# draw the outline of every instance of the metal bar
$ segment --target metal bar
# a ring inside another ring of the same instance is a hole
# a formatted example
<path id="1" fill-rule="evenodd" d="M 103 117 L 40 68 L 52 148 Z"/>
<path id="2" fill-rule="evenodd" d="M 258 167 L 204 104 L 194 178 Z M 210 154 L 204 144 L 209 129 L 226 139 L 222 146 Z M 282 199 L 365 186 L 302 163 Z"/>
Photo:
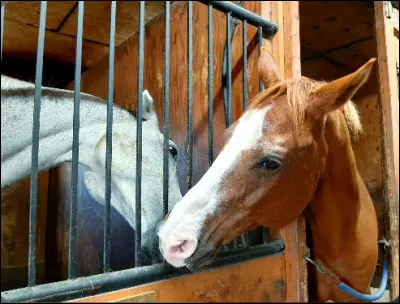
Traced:
<path id="1" fill-rule="evenodd" d="M 261 55 L 261 50 L 263 42 L 263 33 L 262 35 L 263 29 L 264 28 L 260 27 L 258 29 L 258 52 L 260 57 Z M 262 228 L 262 234 L 263 242 L 264 244 L 268 242 L 268 237 L 269 239 L 268 233 L 269 235 L 267 228 L 263 227 Z M 261 80 L 261 78 L 259 78 L 259 92 L 262 92 L 263 90 L 263 84 Z"/>
<path id="2" fill-rule="evenodd" d="M 226 15 L 227 19 L 226 18 L 227 26 L 227 59 L 227 96 L 228 122 L 228 128 L 232 123 L 232 70 L 232 42 L 229 38 L 232 34 L 232 15 L 229 11 Z"/>
<path id="3" fill-rule="evenodd" d="M 187 186 L 189 191 L 192 186 L 192 171 L 193 149 L 193 120 L 192 122 L 193 117 L 192 110 L 193 106 L 192 93 L 192 64 L 193 56 L 192 52 L 193 42 L 193 28 L 192 24 L 193 18 L 193 1 L 188 1 L 188 20 L 187 18 L 188 24 L 188 122 L 187 126 L 188 134 L 188 145 L 187 149 L 188 153 L 187 158 Z"/>
<path id="4" fill-rule="evenodd" d="M 242 49 L 243 57 L 243 107 L 243 112 L 245 112 L 247 108 L 248 104 L 248 97 L 247 84 L 248 80 L 247 73 L 247 20 L 243 20 L 242 25 L 242 30 L 243 50 Z M 245 247 L 250 247 L 250 241 L 248 233 L 244 234 Z"/>
<path id="5" fill-rule="evenodd" d="M 211 3 L 208 6 L 208 146 L 209 166 L 211 166 L 213 162 L 214 157 L 213 156 L 213 7 Z"/>
<path id="6" fill-rule="evenodd" d="M 1 63 L 2 61 L 2 57 L 3 45 L 3 41 L 4 25 L 4 13 L 5 7 L 3 4 L 1 7 Z"/>
<path id="7" fill-rule="evenodd" d="M 170 86 L 169 82 L 170 74 L 170 1 L 165 1 L 165 42 L 164 65 L 164 145 L 163 168 L 163 214 L 165 218 L 168 212 L 168 203 L 169 171 L 169 127 L 170 129 L 169 120 L 169 108 Z"/>
<path id="8" fill-rule="evenodd" d="M 261 55 L 261 51 L 263 39 L 262 32 L 262 27 L 259 27 L 258 30 L 258 51 L 260 57 Z M 263 85 L 260 77 L 259 80 L 259 92 L 262 92 L 263 90 Z"/>
<path id="9" fill-rule="evenodd" d="M 78 191 L 78 176 L 79 154 L 79 139 L 80 117 L 80 100 L 81 78 L 82 45 L 83 27 L 84 5 L 84 1 L 78 1 L 78 14 L 77 29 L 76 48 L 75 71 L 74 94 L 74 103 L 73 126 L 72 164 L 71 181 L 71 194 L 70 219 L 69 241 L 68 262 L 68 278 L 73 280 L 76 276 L 76 232 Z"/>
<path id="10" fill-rule="evenodd" d="M 115 46 L 116 9 L 116 1 L 111 1 L 110 24 L 109 46 L 108 79 L 108 89 L 107 112 L 106 141 L 106 148 L 105 189 L 105 200 L 104 229 L 103 259 L 103 272 L 107 272 L 110 271 L 110 232 L 111 210 L 111 179 L 112 157 L 112 135 L 113 113 L 114 76 L 114 68 Z"/>
<path id="11" fill-rule="evenodd" d="M 251 12 L 229 1 L 199 1 L 205 4 L 212 4 L 214 8 L 219 10 L 225 13 L 231 13 L 232 17 L 235 17 L 241 20 L 247 20 L 249 24 L 250 24 L 256 27 L 262 27 L 265 40 L 271 38 L 277 33 L 278 29 L 278 25 L 266 20 L 258 15 Z"/>
<path id="12" fill-rule="evenodd" d="M 243 56 L 243 110 L 244 112 L 247 108 L 248 102 L 247 81 L 247 22 L 245 19 L 242 24 L 243 24 L 243 29 L 242 33 L 243 35 L 243 52 L 242 50 Z"/>
<path id="13" fill-rule="evenodd" d="M 147 266 L 85 277 L 81 277 L 74 280 L 70 280 L 40 285 L 30 288 L 23 288 L 2 292 L 1 295 L 6 301 L 11 302 L 35 301 L 46 302 L 54 301 L 60 302 L 69 300 L 107 292 L 148 283 L 182 275 L 186 275 L 192 273 L 187 269 L 177 269 L 167 264 L 155 264 L 157 265 Z M 283 240 L 279 240 L 265 245 L 256 246 L 248 250 L 239 249 L 235 252 L 231 252 L 219 254 L 213 263 L 208 267 L 203 270 L 208 271 L 210 269 L 247 261 L 276 254 L 283 254 L 285 247 Z"/>
<path id="14" fill-rule="evenodd" d="M 28 286 L 33 287 L 36 283 L 36 239 L 37 217 L 37 201 L 38 179 L 38 162 L 39 142 L 40 120 L 41 96 L 41 92 L 43 64 L 44 43 L 45 33 L 46 17 L 47 1 L 42 1 L 40 11 L 40 19 L 38 41 L 36 66 L 34 103 L 33 114 L 32 141 L 31 164 L 30 204 L 29 231 L 29 244 L 28 267 Z"/>
<path id="15" fill-rule="evenodd" d="M 232 124 L 232 74 L 231 76 L 232 68 L 232 42 L 231 38 L 232 34 L 232 13 L 228 12 L 226 15 L 226 26 L 227 48 L 227 65 L 226 78 L 227 100 L 226 108 L 227 112 L 227 128 Z M 232 249 L 237 247 L 237 240 L 235 239 L 231 245 Z M 229 249 L 229 244 L 226 248 L 224 249 Z"/>
<path id="16" fill-rule="evenodd" d="M 136 227 L 135 231 L 136 235 L 135 242 L 136 240 L 135 249 L 135 265 L 140 267 L 141 263 L 141 191 L 142 169 L 142 132 L 143 102 L 142 98 L 143 92 L 143 74 L 144 52 L 144 35 L 145 5 L 145 1 L 140 1 L 139 24 L 139 34 L 138 57 L 138 93 L 137 116 L 137 152 L 136 175 L 136 204 L 135 209 L 136 223 L 135 221 Z"/>

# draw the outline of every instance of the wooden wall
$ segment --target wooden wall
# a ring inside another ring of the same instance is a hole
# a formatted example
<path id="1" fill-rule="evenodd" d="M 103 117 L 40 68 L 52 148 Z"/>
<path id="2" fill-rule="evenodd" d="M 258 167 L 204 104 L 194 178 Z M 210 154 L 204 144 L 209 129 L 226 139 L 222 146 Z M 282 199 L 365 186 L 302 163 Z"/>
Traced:
<path id="1" fill-rule="evenodd" d="M 43 84 L 50 82 L 52 87 L 64 87 L 74 78 L 78 5 L 78 1 L 48 1 L 47 5 L 43 76 Z M 34 81 L 40 9 L 40 1 L 13 1 L 5 5 L 5 14 L 3 48 L 2 73 L 11 76 L 30 81 Z M 84 7 L 83 43 L 82 54 L 82 67 L 83 71 L 97 64 L 108 52 L 110 13 L 111 1 L 86 1 Z M 117 6 L 116 34 L 115 45 L 118 46 L 137 32 L 139 1 L 118 1 Z M 164 1 L 149 1 L 146 6 L 146 23 L 164 12 Z"/>
<path id="2" fill-rule="evenodd" d="M 386 237 L 398 242 L 398 228 L 393 222 L 398 223 L 398 202 L 396 208 L 395 179 L 398 187 L 398 178 L 389 167 L 397 167 L 394 171 L 398 171 L 398 134 L 396 143 L 396 133 L 391 125 L 397 119 L 396 131 L 398 127 L 398 98 L 394 91 L 397 83 L 389 83 L 389 74 L 393 82 L 396 78 L 395 59 L 387 59 L 396 54 L 398 63 L 398 10 L 394 9 L 393 13 L 397 18 L 397 23 L 384 30 L 391 23 L 388 18 L 383 19 L 376 10 L 377 6 L 382 10 L 383 2 L 355 1 L 322 2 L 300 1 L 300 24 L 302 63 L 302 75 L 321 80 L 330 81 L 355 71 L 370 59 L 374 57 L 378 59 L 368 81 L 353 98 L 360 114 L 364 132 L 359 140 L 352 143 L 358 168 L 362 178 L 374 202 L 379 224 L 379 238 Z M 397 269 L 393 274 L 394 278 L 398 278 L 398 251 L 394 253 Z M 378 276 L 382 269 L 382 254 L 376 267 Z M 390 199 L 384 196 L 385 192 L 389 192 Z M 389 164 L 386 155 L 391 155 Z M 395 291 L 394 284 L 390 288 Z M 391 69 L 389 73 L 387 67 Z M 394 247 L 398 248 L 398 243 Z"/>
<path id="3" fill-rule="evenodd" d="M 28 178 L 20 182 L 9 186 L 1 190 L 1 290 L 3 291 L 12 288 L 25 287 L 27 283 L 27 274 L 29 234 L 29 221 L 30 179 Z M 48 192 L 49 172 L 44 172 L 38 175 L 37 226 L 36 243 L 37 267 L 38 283 L 44 283 L 44 270 L 46 239 L 45 237 L 48 202 Z"/>

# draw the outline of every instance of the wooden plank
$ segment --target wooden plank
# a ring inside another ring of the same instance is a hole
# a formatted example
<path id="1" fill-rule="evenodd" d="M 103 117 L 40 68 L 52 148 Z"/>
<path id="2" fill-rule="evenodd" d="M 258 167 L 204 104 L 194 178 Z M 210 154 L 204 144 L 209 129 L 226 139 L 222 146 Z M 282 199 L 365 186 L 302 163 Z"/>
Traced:
<path id="1" fill-rule="evenodd" d="M 82 302 L 88 303 L 93 302 L 113 302 L 145 293 L 152 292 L 157 293 L 157 302 L 245 302 L 249 301 L 260 302 L 281 302 L 285 301 L 285 269 L 284 254 L 277 255 L 228 266 L 213 270 L 206 271 L 162 281 L 143 285 L 85 298 L 69 301 L 77 303 Z"/>
<path id="2" fill-rule="evenodd" d="M 316 54 L 317 56 L 317 53 L 307 48 L 306 46 L 302 45 L 301 46 L 301 59 L 302 61 L 306 59 L 309 59 L 315 56 Z"/>
<path id="3" fill-rule="evenodd" d="M 277 2 L 270 2 L 269 6 L 264 1 L 262 13 L 264 18 L 271 18 L 273 22 L 277 23 L 280 29 L 274 38 L 271 43 L 264 41 L 269 47 L 280 70 L 280 73 L 283 78 L 300 77 L 301 73 L 300 50 L 299 12 L 297 1 L 287 3 L 279 1 Z M 306 239 L 305 220 L 303 215 L 277 232 L 273 231 L 269 232 L 274 235 L 277 233 L 285 242 L 286 283 L 287 285 L 285 302 L 308 302 L 308 297 L 307 270 L 306 265 L 303 261 L 304 249 L 302 245 Z"/>
<path id="4" fill-rule="evenodd" d="M 375 37 L 370 39 L 366 40 L 353 44 L 348 47 L 335 50 L 325 55 L 329 58 L 331 58 L 340 63 L 345 64 L 352 69 L 356 70 L 366 63 L 368 60 L 377 56 L 376 43 Z"/>
<path id="5" fill-rule="evenodd" d="M 381 141 L 382 135 L 380 126 L 381 122 L 380 108 L 377 94 L 366 96 L 353 100 L 356 106 L 360 115 L 363 131 L 358 140 L 352 140 L 352 147 L 359 172 L 373 201 L 377 215 L 378 223 L 378 234 L 381 238 L 384 234 L 384 210 L 383 187 L 382 164 L 382 143 Z M 377 270 L 381 271 L 382 254 L 380 254 Z"/>
<path id="6" fill-rule="evenodd" d="M 7 3 L 5 7 L 5 18 L 12 20 L 22 25 L 33 25 L 37 27 L 39 26 L 40 8 L 40 1 L 12 1 Z M 46 29 L 57 30 L 58 28 L 71 10 L 76 5 L 77 1 L 48 1 L 47 6 L 46 25 Z"/>
<path id="7" fill-rule="evenodd" d="M 88 40 L 108 45 L 109 43 L 110 17 L 110 13 L 111 1 L 86 1 L 84 9 L 84 28 L 83 37 Z M 117 1 L 116 20 L 116 26 L 115 45 L 116 47 L 133 35 L 137 33 L 139 21 L 139 1 Z M 164 13 L 165 9 L 165 1 L 147 1 L 145 7 L 145 24 L 159 15 Z M 74 11 L 62 27 L 61 26 L 60 32 L 69 35 L 76 36 L 77 12 L 77 8 Z"/>
<path id="8" fill-rule="evenodd" d="M 27 270 L 28 256 L 29 232 L 29 207 L 30 197 L 29 193 L 30 187 L 30 179 L 28 178 L 2 189 L 1 194 L 1 256 L 2 278 L 2 288 L 10 288 L 25 287 L 21 284 L 27 283 L 27 272 L 22 272 L 18 269 Z M 36 242 L 37 263 L 38 275 L 43 274 L 42 269 L 39 264 L 43 265 L 44 261 L 45 241 L 47 208 L 48 196 L 48 172 L 39 173 L 38 181 L 37 229 Z M 38 283 L 43 282 L 43 276 L 39 276 Z M 3 277 L 3 273 L 8 275 Z"/>
<path id="9" fill-rule="evenodd" d="M 331 81 L 335 79 L 339 78 L 354 71 L 349 68 L 340 66 L 333 63 L 321 57 L 316 57 L 318 58 L 314 58 L 306 60 L 302 63 L 302 75 L 316 80 L 320 80 Z"/>
<path id="10" fill-rule="evenodd" d="M 301 1 L 299 5 L 301 18 L 300 25 L 302 34 L 301 39 L 301 43 L 311 50 L 317 52 L 322 52 L 351 43 L 359 39 L 370 37 L 374 36 L 373 23 L 373 9 L 369 8 L 363 4 L 363 1 L 338 1 L 334 2 L 328 1 Z"/>
<path id="11" fill-rule="evenodd" d="M 31 26 L 24 25 L 12 20 L 6 19 L 4 23 L 3 50 L 3 56 L 15 57 L 23 59 L 36 60 L 36 56 L 38 33 L 38 28 Z M 56 32 L 46 31 L 44 50 L 44 65 L 48 64 L 52 61 L 57 62 L 63 62 L 71 65 L 75 65 L 75 50 L 76 38 L 57 33 Z M 82 59 L 82 65 L 83 69 L 90 67 L 95 63 L 96 63 L 107 54 L 108 48 L 104 46 L 89 42 L 83 40 Z"/>
<path id="12" fill-rule="evenodd" d="M 385 217 L 386 221 L 386 237 L 392 240 L 390 268 L 390 289 L 392 298 L 399 296 L 399 230 L 398 225 L 399 217 L 399 187 L 398 164 L 399 153 L 398 149 L 399 143 L 399 135 L 398 131 L 399 119 L 398 84 L 396 69 L 396 59 L 398 63 L 399 54 L 395 52 L 393 45 L 394 38 L 393 33 L 393 26 L 385 15 L 385 2 L 374 1 L 375 15 L 375 24 L 378 56 L 379 96 L 381 104 L 383 135 L 383 171 L 384 193 L 386 208 Z"/>
<path id="13" fill-rule="evenodd" d="M 308 283 L 307 267 L 303 260 L 305 254 L 306 234 L 305 218 L 301 215 L 294 221 L 282 229 L 285 240 L 287 251 L 285 256 L 286 260 L 286 276 L 288 293 L 286 299 L 287 302 L 293 301 L 300 302 L 308 302 Z M 283 9 L 284 23 L 283 30 L 285 34 L 285 42 L 284 49 L 285 70 L 283 76 L 286 78 L 295 78 L 301 76 L 300 43 L 300 28 L 299 1 L 283 2 Z"/>

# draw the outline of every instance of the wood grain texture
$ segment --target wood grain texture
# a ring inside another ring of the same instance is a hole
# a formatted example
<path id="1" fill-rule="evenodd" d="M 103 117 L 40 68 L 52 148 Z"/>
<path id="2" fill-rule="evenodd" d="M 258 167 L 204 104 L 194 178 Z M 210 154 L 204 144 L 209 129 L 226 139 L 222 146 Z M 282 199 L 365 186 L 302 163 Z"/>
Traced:
<path id="1" fill-rule="evenodd" d="M 88 303 L 93 302 L 112 302 L 139 294 L 153 291 L 157 293 L 157 302 L 208 302 L 246 302 L 250 300 L 256 302 L 272 302 L 285 301 L 285 269 L 284 254 L 278 255 L 228 266 L 221 268 L 153 283 L 143 285 L 100 295 L 69 301 L 77 303 L 82 302 Z"/>
<path id="2" fill-rule="evenodd" d="M 84 27 L 83 38 L 89 40 L 107 45 L 109 44 L 110 18 L 111 1 L 86 1 L 84 8 Z M 139 1 L 117 1 L 116 10 L 116 25 L 115 46 L 117 47 L 124 41 L 133 35 L 137 33 L 139 22 Z M 145 23 L 147 23 L 159 15 L 164 13 L 165 9 L 165 1 L 146 1 L 145 6 Z M 77 15 L 78 11 L 76 8 L 71 15 L 61 28 L 59 32 L 70 35 L 76 36 Z"/>
<path id="3" fill-rule="evenodd" d="M 30 179 L 28 178 L 20 182 L 9 186 L 5 188 L 1 191 L 1 266 L 2 270 L 8 268 L 8 269 L 21 267 L 24 269 L 28 262 L 29 230 Z M 36 247 L 36 259 L 37 263 L 44 263 L 45 259 L 45 245 L 46 222 L 48 199 L 48 184 L 49 176 L 48 172 L 39 173 L 38 180 L 37 220 Z M 2 277 L 2 285 L 13 288 L 24 287 L 19 284 L 27 280 L 27 272 L 22 276 L 11 276 Z M 8 282 L 8 279 L 12 280 L 14 282 Z"/>
<path id="4" fill-rule="evenodd" d="M 77 1 L 48 1 L 47 6 L 43 77 L 43 84 L 59 88 L 63 88 L 74 79 L 75 57 L 77 25 L 76 21 L 77 11 Z M 2 74 L 21 79 L 34 82 L 38 31 L 40 12 L 40 1 L 13 1 L 6 4 L 5 9 L 4 39 L 2 65 Z M 86 1 L 84 12 L 83 44 L 82 55 L 82 70 L 89 68 L 99 62 L 108 53 L 110 10 L 110 1 Z M 117 1 L 116 46 L 136 33 L 138 25 L 138 1 Z M 146 5 L 146 23 L 164 12 L 164 1 L 148 1 Z"/>
<path id="5" fill-rule="evenodd" d="M 5 56 L 14 57 L 36 61 L 36 55 L 38 39 L 38 27 L 24 25 L 10 19 L 6 19 L 4 23 L 3 50 L 3 61 Z M 75 48 L 76 38 L 50 31 L 46 31 L 44 46 L 44 65 L 45 65 L 52 61 L 68 63 L 70 65 L 75 65 L 75 60 L 76 52 Z M 83 41 L 82 56 L 82 65 L 83 69 L 87 68 L 96 63 L 107 54 L 108 48 L 91 42 Z"/>
<path id="6" fill-rule="evenodd" d="M 39 26 L 40 11 L 41 1 L 11 1 L 5 5 L 5 18 L 15 21 L 22 25 L 33 25 L 37 27 Z M 47 1 L 46 29 L 53 30 L 57 30 L 69 13 L 74 7 L 77 3 L 77 1 Z M 76 37 L 76 30 L 74 35 Z"/>
<path id="7" fill-rule="evenodd" d="M 281 30 L 276 35 L 271 43 L 264 41 L 273 55 L 279 68 L 279 71 L 282 78 L 300 77 L 301 73 L 299 27 L 299 18 L 298 1 L 285 3 L 283 2 L 264 2 L 262 11 L 263 17 L 269 19 L 278 24 Z M 277 231 L 269 231 L 274 239 L 276 234 L 285 241 L 286 284 L 287 285 L 285 302 L 308 302 L 308 280 L 306 264 L 302 260 L 304 253 L 304 248 L 301 244 L 306 242 L 305 218 L 301 216 L 288 225 Z"/>
<path id="8" fill-rule="evenodd" d="M 396 71 L 396 61 L 398 62 L 399 54 L 394 47 L 394 43 L 393 26 L 385 15 L 384 2 L 374 1 L 375 15 L 375 25 L 378 55 L 379 95 L 381 106 L 382 119 L 383 149 L 382 153 L 383 163 L 383 176 L 385 205 L 386 233 L 386 238 L 392 240 L 390 268 L 390 288 L 392 298 L 397 297 L 399 294 L 399 230 L 398 224 L 399 220 L 399 187 L 398 164 L 399 152 L 398 148 L 399 144 L 399 132 L 398 134 L 399 118 L 398 83 Z"/>
<path id="9" fill-rule="evenodd" d="M 282 229 L 285 241 L 285 245 L 288 249 L 285 256 L 286 262 L 286 272 L 287 288 L 288 292 L 286 296 L 286 301 L 308 302 L 308 283 L 307 266 L 302 259 L 305 254 L 306 235 L 305 220 L 303 214 L 294 221 Z M 285 64 L 283 78 L 296 78 L 301 76 L 300 43 L 300 30 L 299 1 L 283 2 L 283 30 L 285 34 L 284 55 Z"/>
<path id="10" fill-rule="evenodd" d="M 302 39 L 302 45 L 315 52 L 324 52 L 353 42 L 360 39 L 374 36 L 373 21 L 373 9 L 369 8 L 361 1 L 338 1 L 334 2 L 326 1 L 300 1 L 300 7 Z"/>

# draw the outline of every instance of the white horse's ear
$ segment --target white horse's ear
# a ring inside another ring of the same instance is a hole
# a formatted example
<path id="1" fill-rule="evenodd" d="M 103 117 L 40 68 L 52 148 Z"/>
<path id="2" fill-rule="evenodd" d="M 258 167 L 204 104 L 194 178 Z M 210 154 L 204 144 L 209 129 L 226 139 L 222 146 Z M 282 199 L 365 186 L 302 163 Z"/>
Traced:
<path id="1" fill-rule="evenodd" d="M 157 120 L 157 116 L 154 107 L 154 103 L 153 99 L 147 90 L 144 90 L 143 95 L 143 118 L 147 120 L 151 120 L 153 119 Z"/>

